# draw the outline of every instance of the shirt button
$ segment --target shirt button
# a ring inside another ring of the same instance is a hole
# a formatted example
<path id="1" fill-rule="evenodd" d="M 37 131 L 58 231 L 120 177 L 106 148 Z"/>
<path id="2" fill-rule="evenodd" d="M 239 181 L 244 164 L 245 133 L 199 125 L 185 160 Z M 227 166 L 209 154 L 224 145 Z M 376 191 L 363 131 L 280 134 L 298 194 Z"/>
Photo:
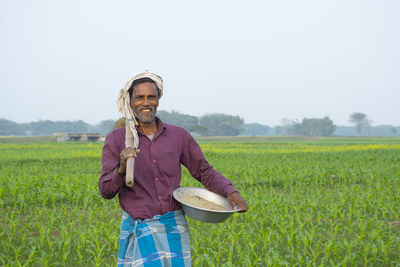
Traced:
<path id="1" fill-rule="evenodd" d="M 158 199 L 161 200 L 162 199 L 161 196 L 158 196 Z"/>
<path id="2" fill-rule="evenodd" d="M 159 181 L 159 177 L 158 179 L 156 176 L 155 181 Z"/>
<path id="3" fill-rule="evenodd" d="M 154 163 L 156 163 L 156 160 L 154 159 L 151 161 Z"/>

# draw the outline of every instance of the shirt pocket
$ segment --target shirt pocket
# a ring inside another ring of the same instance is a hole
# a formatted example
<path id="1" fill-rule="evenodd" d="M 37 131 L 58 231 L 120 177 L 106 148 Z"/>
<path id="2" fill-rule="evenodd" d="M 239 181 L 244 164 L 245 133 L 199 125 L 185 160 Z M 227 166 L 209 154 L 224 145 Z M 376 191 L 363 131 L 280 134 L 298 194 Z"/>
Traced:
<path id="1" fill-rule="evenodd" d="M 160 157 L 159 161 L 160 171 L 164 174 L 170 177 L 177 177 L 180 173 L 181 170 L 180 165 L 179 158 L 177 153 L 173 151 L 164 151 L 160 153 Z"/>

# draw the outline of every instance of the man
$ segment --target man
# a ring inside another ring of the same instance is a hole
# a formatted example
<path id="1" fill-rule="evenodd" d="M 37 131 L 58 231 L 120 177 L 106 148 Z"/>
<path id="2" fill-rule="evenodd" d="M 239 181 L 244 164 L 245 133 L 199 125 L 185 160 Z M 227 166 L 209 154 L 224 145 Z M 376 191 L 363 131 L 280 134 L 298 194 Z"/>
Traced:
<path id="1" fill-rule="evenodd" d="M 103 148 L 102 159 L 102 172 L 99 181 L 99 191 L 104 198 L 111 199 L 118 193 L 120 205 L 123 210 L 118 257 L 118 266 L 191 266 L 189 235 L 186 220 L 179 204 L 172 196 L 172 192 L 179 187 L 181 176 L 181 164 L 187 168 L 192 176 L 201 182 L 206 188 L 227 198 L 233 207 L 240 207 L 242 212 L 248 211 L 248 206 L 246 202 L 228 179 L 214 169 L 206 160 L 199 146 L 187 131 L 180 127 L 165 124 L 155 115 L 163 92 L 163 80 L 157 75 L 146 71 L 137 74 L 132 77 L 121 91 L 118 103 L 120 111 L 127 117 L 128 127 L 115 129 L 107 135 Z M 134 180 L 133 188 L 125 185 L 125 179 L 127 159 L 135 157 Z M 125 140 L 126 129 L 133 132 L 134 140 Z"/>

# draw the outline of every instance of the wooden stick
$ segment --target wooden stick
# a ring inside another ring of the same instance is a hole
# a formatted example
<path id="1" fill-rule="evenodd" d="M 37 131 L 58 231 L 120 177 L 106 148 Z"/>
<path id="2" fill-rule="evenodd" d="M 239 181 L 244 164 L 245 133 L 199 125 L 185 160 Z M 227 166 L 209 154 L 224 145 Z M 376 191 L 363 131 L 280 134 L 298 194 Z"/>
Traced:
<path id="1" fill-rule="evenodd" d="M 126 178 L 125 183 L 127 187 L 132 187 L 134 184 L 134 165 L 135 159 L 133 156 L 132 158 L 128 158 L 127 162 L 126 173 Z M 130 146 L 133 146 L 133 136 L 131 131 L 129 128 L 129 124 L 126 120 L 126 134 L 125 139 L 126 137 L 125 143 L 126 145 L 130 144 Z"/>

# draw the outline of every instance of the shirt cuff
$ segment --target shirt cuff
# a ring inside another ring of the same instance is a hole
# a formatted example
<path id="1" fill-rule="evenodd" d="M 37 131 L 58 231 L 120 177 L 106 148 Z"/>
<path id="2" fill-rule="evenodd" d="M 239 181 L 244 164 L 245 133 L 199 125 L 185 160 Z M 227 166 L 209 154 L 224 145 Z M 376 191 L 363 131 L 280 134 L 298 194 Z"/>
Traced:
<path id="1" fill-rule="evenodd" d="M 232 186 L 228 186 L 230 187 L 224 190 L 225 192 L 225 197 L 229 197 L 227 196 L 234 192 L 238 192 L 239 194 L 239 191 L 235 188 Z"/>

